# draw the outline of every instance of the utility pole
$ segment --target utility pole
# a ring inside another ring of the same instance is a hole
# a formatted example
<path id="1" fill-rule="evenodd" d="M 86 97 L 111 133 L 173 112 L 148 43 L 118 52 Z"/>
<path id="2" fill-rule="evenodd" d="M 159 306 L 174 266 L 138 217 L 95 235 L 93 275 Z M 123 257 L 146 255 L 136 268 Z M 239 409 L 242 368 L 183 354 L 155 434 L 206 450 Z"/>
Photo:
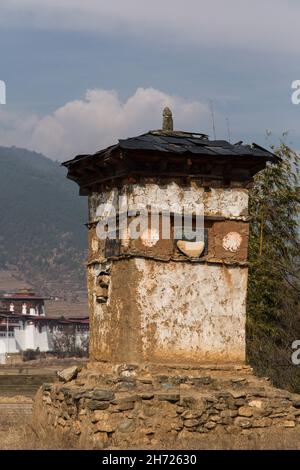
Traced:
<path id="1" fill-rule="evenodd" d="M 212 123 L 213 135 L 215 141 L 216 139 L 216 133 L 215 124 L 214 107 L 213 100 L 210 100 L 210 109 L 211 113 Z"/>
<path id="2" fill-rule="evenodd" d="M 8 353 L 9 353 L 9 325 L 8 315 L 6 318 L 6 338 L 7 342 L 6 355 L 7 361 L 9 357 Z"/>
<path id="3" fill-rule="evenodd" d="M 231 142 L 231 132 L 229 119 L 227 116 L 226 121 L 227 128 L 228 140 L 230 144 Z"/>

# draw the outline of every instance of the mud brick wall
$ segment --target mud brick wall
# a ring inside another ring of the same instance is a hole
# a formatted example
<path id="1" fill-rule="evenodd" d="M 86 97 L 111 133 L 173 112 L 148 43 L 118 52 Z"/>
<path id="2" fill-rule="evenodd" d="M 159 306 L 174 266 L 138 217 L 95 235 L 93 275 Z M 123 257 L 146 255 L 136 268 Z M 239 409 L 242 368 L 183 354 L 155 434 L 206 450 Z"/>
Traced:
<path id="1" fill-rule="evenodd" d="M 248 207 L 248 190 L 240 187 L 214 187 L 206 188 L 193 182 L 182 185 L 182 181 L 165 183 L 144 180 L 138 184 L 124 185 L 119 188 L 113 187 L 101 193 L 94 192 L 89 198 L 89 250 L 88 273 L 89 304 L 91 323 L 90 338 L 90 350 L 91 360 L 118 362 L 136 362 L 140 361 L 201 363 L 210 361 L 233 362 L 243 362 L 245 358 L 245 307 L 247 284 Z M 111 203 L 118 210 L 118 200 L 121 195 L 126 195 L 129 207 L 156 207 L 176 213 L 181 213 L 183 202 L 191 214 L 203 206 L 207 241 L 204 253 L 197 259 L 192 259 L 179 250 L 175 240 L 159 240 L 152 246 L 139 240 L 122 244 L 114 250 L 105 246 L 105 242 L 97 239 L 96 226 L 98 219 L 97 208 L 100 203 Z"/>

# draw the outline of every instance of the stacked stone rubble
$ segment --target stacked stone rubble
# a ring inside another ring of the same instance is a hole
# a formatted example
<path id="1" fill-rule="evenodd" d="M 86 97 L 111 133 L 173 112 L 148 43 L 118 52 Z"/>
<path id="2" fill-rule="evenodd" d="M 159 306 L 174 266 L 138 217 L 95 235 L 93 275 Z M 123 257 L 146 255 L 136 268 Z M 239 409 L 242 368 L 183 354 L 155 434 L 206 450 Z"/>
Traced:
<path id="1" fill-rule="evenodd" d="M 72 439 L 81 447 L 101 448 L 119 446 L 175 445 L 178 441 L 206 433 L 244 433 L 269 428 L 300 428 L 300 396 L 271 387 L 266 380 L 254 378 L 245 367 L 233 374 L 215 374 L 208 371 L 201 375 L 187 369 L 185 375 L 161 375 L 136 377 L 128 375 L 98 376 L 92 373 L 85 385 L 78 379 L 68 383 L 44 384 L 37 396 L 35 413 L 44 429 L 55 430 Z"/>

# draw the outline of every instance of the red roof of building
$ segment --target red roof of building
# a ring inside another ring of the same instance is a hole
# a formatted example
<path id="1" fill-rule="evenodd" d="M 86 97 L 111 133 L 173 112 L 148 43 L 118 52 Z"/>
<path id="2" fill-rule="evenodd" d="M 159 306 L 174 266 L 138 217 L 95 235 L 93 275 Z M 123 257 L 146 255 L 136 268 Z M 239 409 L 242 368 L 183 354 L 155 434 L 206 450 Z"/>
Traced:
<path id="1" fill-rule="evenodd" d="M 58 317 L 42 316 L 33 315 L 25 314 L 17 314 L 10 312 L 1 310 L 0 313 L 0 319 L 3 318 L 11 320 L 34 321 L 38 322 L 42 321 L 51 323 L 68 324 L 78 324 L 89 325 L 89 317 L 63 318 Z"/>
<path id="2" fill-rule="evenodd" d="M 42 295 L 37 295 L 32 291 L 26 288 L 23 289 L 21 289 L 17 292 L 13 293 L 7 293 L 3 294 L 0 298 L 1 301 L 6 300 L 10 301 L 11 300 L 46 300 L 46 297 L 40 296 Z"/>

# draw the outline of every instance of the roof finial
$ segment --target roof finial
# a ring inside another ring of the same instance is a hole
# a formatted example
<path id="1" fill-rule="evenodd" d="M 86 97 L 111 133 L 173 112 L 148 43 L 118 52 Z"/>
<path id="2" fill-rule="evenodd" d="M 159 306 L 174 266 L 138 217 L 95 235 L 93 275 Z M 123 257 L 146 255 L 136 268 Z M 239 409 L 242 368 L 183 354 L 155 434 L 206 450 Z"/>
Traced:
<path id="1" fill-rule="evenodd" d="M 173 131 L 173 121 L 172 112 L 170 108 L 169 107 L 165 107 L 163 111 L 163 119 L 162 130 L 165 131 Z"/>

